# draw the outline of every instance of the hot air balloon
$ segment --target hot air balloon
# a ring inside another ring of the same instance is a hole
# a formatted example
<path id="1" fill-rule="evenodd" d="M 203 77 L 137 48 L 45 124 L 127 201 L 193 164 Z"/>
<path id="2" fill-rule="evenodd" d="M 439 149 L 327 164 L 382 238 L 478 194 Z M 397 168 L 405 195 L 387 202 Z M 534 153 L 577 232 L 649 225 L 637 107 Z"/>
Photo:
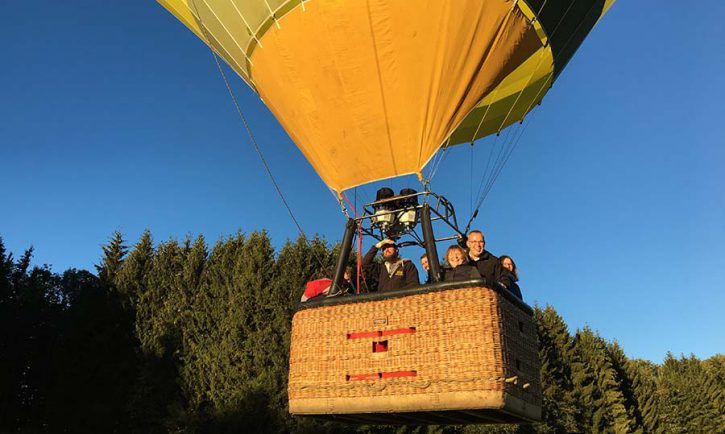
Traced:
<path id="1" fill-rule="evenodd" d="M 339 286 L 355 233 L 380 239 L 422 233 L 411 241 L 426 247 L 434 283 L 410 290 L 306 302 L 293 318 L 288 394 L 291 413 L 355 422 L 411 423 L 532 422 L 542 417 L 536 337 L 531 308 L 492 281 L 440 282 L 433 221 L 448 225 L 460 241 L 468 230 L 459 227 L 452 204 L 429 189 L 422 170 L 440 148 L 476 141 L 522 120 L 541 99 L 614 0 L 157 0 L 219 55 L 260 97 L 329 188 L 341 196 L 346 189 L 381 180 L 415 173 L 423 183 L 423 191 L 406 190 L 397 195 L 387 192 L 366 207 L 362 215 L 347 221 L 333 287 Z"/>

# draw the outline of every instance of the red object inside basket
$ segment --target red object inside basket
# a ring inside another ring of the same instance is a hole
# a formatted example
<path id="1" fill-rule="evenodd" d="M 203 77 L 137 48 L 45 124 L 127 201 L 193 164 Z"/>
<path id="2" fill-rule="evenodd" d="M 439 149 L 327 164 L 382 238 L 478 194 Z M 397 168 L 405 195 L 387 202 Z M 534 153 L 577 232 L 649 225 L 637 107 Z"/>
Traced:
<path id="1" fill-rule="evenodd" d="M 373 342 L 373 348 L 372 352 L 374 353 L 387 352 L 388 350 L 388 342 L 387 340 L 385 341 Z"/>

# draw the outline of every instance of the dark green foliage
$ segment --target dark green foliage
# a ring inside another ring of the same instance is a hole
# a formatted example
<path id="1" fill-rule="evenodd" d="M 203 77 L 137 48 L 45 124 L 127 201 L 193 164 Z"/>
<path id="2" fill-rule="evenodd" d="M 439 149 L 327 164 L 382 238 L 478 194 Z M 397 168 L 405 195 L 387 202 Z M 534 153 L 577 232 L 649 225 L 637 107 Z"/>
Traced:
<path id="1" fill-rule="evenodd" d="M 42 422 L 33 416 L 44 413 L 47 403 L 47 391 L 52 380 L 51 365 L 47 363 L 48 349 L 55 345 L 58 337 L 58 329 L 63 307 L 60 301 L 60 278 L 50 272 L 47 266 L 30 268 L 33 248 L 29 249 L 15 262 L 11 255 L 6 253 L 0 238 L 0 284 L 2 288 L 0 303 L 0 407 L 0 431 L 9 431 L 26 426 L 42 427 Z"/>
<path id="2" fill-rule="evenodd" d="M 60 328 L 56 344 L 47 355 L 51 367 L 52 383 L 47 395 L 49 403 L 63 403 L 63 405 L 48 405 L 46 413 L 48 427 L 65 427 L 74 432 L 97 432 L 120 429 L 124 423 L 124 408 L 131 392 L 132 381 L 136 377 L 134 343 L 130 328 L 131 324 L 123 313 L 121 303 L 110 288 L 102 284 L 99 278 L 83 270 L 68 270 L 62 275 L 61 285 L 68 305 L 59 324 Z M 84 412 L 69 412 L 68 408 L 84 409 Z"/>
<path id="3" fill-rule="evenodd" d="M 676 358 L 668 354 L 660 370 L 658 378 L 659 419 L 662 432 L 673 433 L 690 433 L 694 432 L 721 433 L 725 432 L 725 414 L 722 385 L 715 376 L 710 374 L 703 363 L 693 356 Z"/>
<path id="4" fill-rule="evenodd" d="M 102 246 L 103 255 L 101 264 L 96 266 L 96 269 L 99 277 L 103 283 L 108 284 L 115 282 L 117 274 L 120 270 L 128 250 L 125 244 L 121 233 L 117 230 L 113 234 L 108 244 Z"/>
<path id="5" fill-rule="evenodd" d="M 320 239 L 288 241 L 276 255 L 267 232 L 237 233 L 208 247 L 203 237 L 168 240 L 155 245 L 148 230 L 129 251 L 120 232 L 115 232 L 103 249 L 97 277 L 86 271 L 71 269 L 58 276 L 47 267 L 31 267 L 32 248 L 16 260 L 0 246 L 0 432 L 196 432 L 205 433 L 248 432 L 444 434 L 615 433 L 725 433 L 725 356 L 719 355 L 704 361 L 691 357 L 668 356 L 662 365 L 627 358 L 617 342 L 608 342 L 587 327 L 571 335 L 564 321 L 551 306 L 535 309 L 543 396 L 543 422 L 531 425 L 453 426 L 352 426 L 289 416 L 287 406 L 287 377 L 291 319 L 306 282 L 323 270 L 329 274 L 334 267 L 339 246 L 331 247 Z"/>
<path id="6" fill-rule="evenodd" d="M 575 386 L 575 392 L 584 409 L 583 419 L 585 426 L 590 428 L 592 433 L 622 433 L 637 432 L 636 423 L 628 413 L 619 375 L 607 350 L 606 342 L 588 328 L 579 331 L 575 334 L 572 362 L 572 379 Z"/>
<path id="7" fill-rule="evenodd" d="M 543 415 L 544 423 L 536 424 L 536 431 L 543 433 L 572 433 L 581 432 L 580 416 L 581 409 L 577 405 L 571 375 L 571 359 L 573 344 L 567 327 L 563 320 L 550 305 L 542 309 L 536 308 L 534 313 L 536 322 L 539 341 L 539 357 L 541 365 L 541 381 L 544 404 Z"/>
<path id="8" fill-rule="evenodd" d="M 663 432 L 660 427 L 659 419 L 657 384 L 658 366 L 648 361 L 640 360 L 625 361 L 626 373 L 627 377 L 630 381 L 634 397 L 636 413 L 644 432 L 649 433 L 659 433 Z"/>
<path id="9" fill-rule="evenodd" d="M 55 432 L 110 432 L 120 429 L 125 418 L 124 407 L 129 398 L 129 383 L 136 376 L 134 346 L 130 331 L 131 323 L 127 321 L 116 293 L 88 271 L 70 269 L 61 275 L 53 274 L 48 267 L 29 267 L 33 250 L 29 250 L 16 262 L 7 254 L 0 240 L 0 398 L 0 431 Z"/>

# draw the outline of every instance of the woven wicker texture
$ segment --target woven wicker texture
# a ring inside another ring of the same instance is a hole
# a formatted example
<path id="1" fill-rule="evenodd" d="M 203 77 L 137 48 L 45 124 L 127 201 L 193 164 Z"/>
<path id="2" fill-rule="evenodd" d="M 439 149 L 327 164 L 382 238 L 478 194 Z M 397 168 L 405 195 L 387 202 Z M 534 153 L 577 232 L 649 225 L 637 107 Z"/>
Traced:
<path id="1" fill-rule="evenodd" d="M 487 288 L 478 287 L 432 292 L 374 301 L 311 308 L 298 311 L 293 319 L 290 358 L 289 389 L 290 406 L 296 400 L 328 398 L 368 398 L 424 394 L 434 395 L 452 392 L 495 392 L 500 395 L 509 394 L 535 406 L 540 406 L 539 368 L 535 327 L 530 316 L 496 292 Z M 374 352 L 374 342 L 387 341 L 387 351 Z M 378 378 L 391 373 L 403 373 L 404 377 Z M 470 408 L 482 408 L 474 403 Z M 369 375 L 371 379 L 358 379 Z"/>

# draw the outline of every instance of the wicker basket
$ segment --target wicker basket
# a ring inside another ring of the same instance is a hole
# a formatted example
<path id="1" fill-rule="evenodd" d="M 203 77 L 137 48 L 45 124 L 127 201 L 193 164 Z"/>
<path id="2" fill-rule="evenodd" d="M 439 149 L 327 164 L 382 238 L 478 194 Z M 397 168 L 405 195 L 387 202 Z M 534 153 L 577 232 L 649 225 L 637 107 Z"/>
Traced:
<path id="1" fill-rule="evenodd" d="M 536 332 L 530 308 L 509 294 L 484 287 L 481 281 L 433 285 L 410 291 L 331 299 L 305 306 L 293 318 L 288 392 L 290 413 L 365 423 L 522 423 L 540 420 L 541 402 Z"/>

